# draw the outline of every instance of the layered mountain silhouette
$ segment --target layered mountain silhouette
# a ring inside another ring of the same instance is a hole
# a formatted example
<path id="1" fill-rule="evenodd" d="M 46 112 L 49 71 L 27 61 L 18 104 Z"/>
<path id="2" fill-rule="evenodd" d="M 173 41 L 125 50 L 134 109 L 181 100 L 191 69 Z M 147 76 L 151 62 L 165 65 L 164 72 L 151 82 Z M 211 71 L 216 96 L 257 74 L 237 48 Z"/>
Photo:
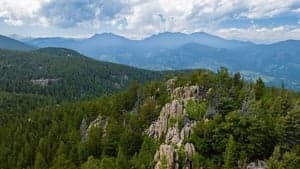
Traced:
<path id="1" fill-rule="evenodd" d="M 24 43 L 13 39 L 5 36 L 0 35 L 0 49 L 8 49 L 13 50 L 28 51 L 34 49 L 34 47 L 30 45 L 28 45 Z"/>
<path id="2" fill-rule="evenodd" d="M 296 75 L 300 72 L 300 41 L 294 40 L 283 41 L 271 44 L 257 44 L 250 42 L 226 39 L 216 36 L 201 32 L 189 34 L 166 32 L 157 34 L 141 40 L 133 40 L 117 35 L 110 33 L 96 34 L 89 38 L 81 39 L 72 39 L 58 37 L 52 38 L 37 38 L 23 41 L 31 46 L 44 47 L 57 47 L 70 48 L 95 59 L 100 60 L 124 64 L 141 68 L 156 70 L 174 70 L 183 69 L 206 68 L 213 70 L 217 70 L 221 67 L 227 67 L 231 72 L 240 71 L 246 79 L 254 79 L 259 76 L 263 78 L 267 83 L 279 86 L 283 83 L 290 88 L 300 90 L 300 76 Z"/>

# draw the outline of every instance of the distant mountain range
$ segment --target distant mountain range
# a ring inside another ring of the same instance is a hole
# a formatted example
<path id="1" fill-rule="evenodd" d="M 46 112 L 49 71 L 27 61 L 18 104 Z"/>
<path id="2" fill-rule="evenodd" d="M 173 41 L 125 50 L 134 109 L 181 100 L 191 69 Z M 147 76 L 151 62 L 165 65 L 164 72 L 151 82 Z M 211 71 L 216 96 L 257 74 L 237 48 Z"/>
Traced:
<path id="1" fill-rule="evenodd" d="M 19 41 L 5 36 L 0 35 L 0 49 L 4 49 L 17 50 L 28 51 L 34 49 L 34 47 L 32 46 Z"/>
<path id="2" fill-rule="evenodd" d="M 141 68 L 156 70 L 175 70 L 182 69 L 205 68 L 216 70 L 222 66 L 226 67 L 233 72 L 240 71 L 246 79 L 253 79 L 259 76 L 263 78 L 267 83 L 279 86 L 284 82 L 286 86 L 293 89 L 300 90 L 300 76 L 297 75 L 300 73 L 300 41 L 292 40 L 285 41 L 272 44 L 257 44 L 249 42 L 234 40 L 229 40 L 202 32 L 189 34 L 165 32 L 140 40 L 131 40 L 121 36 L 109 33 L 97 34 L 89 38 L 81 39 L 72 39 L 56 37 L 57 38 L 45 38 L 25 39 L 23 42 L 35 47 L 57 47 L 70 48 L 90 57 L 100 60 L 124 64 Z"/>

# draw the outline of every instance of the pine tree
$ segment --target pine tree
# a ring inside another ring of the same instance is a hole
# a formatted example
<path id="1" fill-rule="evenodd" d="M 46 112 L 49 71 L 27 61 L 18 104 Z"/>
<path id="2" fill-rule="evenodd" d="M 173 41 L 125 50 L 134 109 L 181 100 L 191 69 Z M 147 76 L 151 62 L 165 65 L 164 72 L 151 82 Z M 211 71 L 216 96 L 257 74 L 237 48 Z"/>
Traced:
<path id="1" fill-rule="evenodd" d="M 93 127 L 89 132 L 88 139 L 86 143 L 86 147 L 89 155 L 91 155 L 97 158 L 101 156 L 102 152 L 102 144 L 103 128 L 101 127 Z M 85 151 L 81 149 L 82 153 L 83 152 Z"/>
<path id="2" fill-rule="evenodd" d="M 274 149 L 272 156 L 270 157 L 267 163 L 268 167 L 268 169 L 284 169 L 281 167 L 280 158 L 281 156 L 280 151 L 280 147 L 278 146 L 277 145 Z"/>
<path id="3" fill-rule="evenodd" d="M 237 168 L 236 161 L 236 144 L 232 135 L 229 138 L 224 155 L 224 162 L 223 169 L 232 169 Z"/>
<path id="4" fill-rule="evenodd" d="M 129 166 L 127 157 L 125 155 L 122 149 L 123 148 L 119 148 L 118 154 L 116 160 L 116 169 L 129 169 L 130 166 Z"/>
<path id="5" fill-rule="evenodd" d="M 295 145 L 299 145 L 300 143 L 300 108 L 299 110 L 295 109 L 297 110 L 290 111 L 287 115 L 284 120 L 284 124 L 283 125 L 284 131 L 282 143 L 286 145 L 289 148 L 293 147 Z"/>
<path id="6" fill-rule="evenodd" d="M 81 165 L 80 169 L 99 169 L 100 167 L 100 163 L 102 162 L 96 159 L 92 156 L 90 156 L 86 162 Z"/>
<path id="7" fill-rule="evenodd" d="M 108 156 L 115 157 L 117 156 L 118 150 L 118 146 L 120 139 L 121 134 L 122 132 L 122 128 L 120 124 L 116 120 L 112 119 L 109 123 L 107 127 L 105 135 L 103 139 L 103 154 Z"/>
<path id="8" fill-rule="evenodd" d="M 259 77 L 256 81 L 255 88 L 254 86 L 255 92 L 255 96 L 256 100 L 258 100 L 263 96 L 265 85 L 262 79 L 260 78 Z"/>
<path id="9" fill-rule="evenodd" d="M 116 169 L 115 163 L 115 159 L 110 157 L 105 157 L 103 158 L 102 159 L 100 164 L 100 168 L 98 169 Z"/>
<path id="10" fill-rule="evenodd" d="M 157 112 L 155 108 L 156 106 L 154 99 L 150 99 L 150 98 L 145 100 L 143 105 L 140 106 L 140 113 L 139 117 L 142 125 L 143 125 L 144 128 L 150 125 L 152 121 L 153 122 L 156 119 L 159 113 L 160 112 Z"/>
<path id="11" fill-rule="evenodd" d="M 156 145 L 155 141 L 148 137 L 145 137 L 139 153 L 136 161 L 134 165 L 138 167 L 136 168 L 142 168 L 143 165 L 146 168 L 150 168 L 152 161 L 153 163 L 153 158 L 156 152 L 157 145 Z"/>
<path id="12" fill-rule="evenodd" d="M 282 165 L 284 169 L 299 169 L 300 167 L 300 155 L 293 152 L 287 152 L 285 153 L 284 153 L 282 161 Z"/>
<path id="13" fill-rule="evenodd" d="M 56 154 L 56 158 L 54 160 L 52 167 L 49 169 L 76 169 L 76 166 L 75 165 L 71 160 L 67 159 L 66 153 L 67 149 L 66 150 L 66 145 L 61 141 L 59 145 L 59 147 Z"/>
<path id="14" fill-rule="evenodd" d="M 34 169 L 47 169 L 47 165 L 45 160 L 43 156 L 40 152 L 37 152 L 36 155 L 34 165 Z"/>

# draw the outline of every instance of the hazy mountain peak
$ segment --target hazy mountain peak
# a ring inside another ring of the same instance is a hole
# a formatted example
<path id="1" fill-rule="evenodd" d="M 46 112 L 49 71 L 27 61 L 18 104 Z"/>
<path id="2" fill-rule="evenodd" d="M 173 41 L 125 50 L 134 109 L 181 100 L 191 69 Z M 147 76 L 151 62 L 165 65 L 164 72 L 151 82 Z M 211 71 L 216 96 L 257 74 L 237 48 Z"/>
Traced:
<path id="1" fill-rule="evenodd" d="M 166 38 L 186 37 L 188 35 L 180 32 L 160 32 L 162 33 L 155 34 L 151 36 L 144 39 L 145 40 L 157 39 Z"/>
<path id="2" fill-rule="evenodd" d="M 201 35 L 210 36 L 214 36 L 214 35 L 204 32 L 200 31 L 202 32 L 194 32 L 188 35 Z"/>
<path id="3" fill-rule="evenodd" d="M 155 35 L 160 36 L 165 36 L 169 35 L 170 36 L 178 36 L 179 35 L 184 36 L 187 34 L 180 32 L 170 32 L 166 31 L 168 32 L 162 32 Z"/>
<path id="4" fill-rule="evenodd" d="M 190 34 L 189 35 L 189 36 L 201 38 L 211 38 L 220 39 L 224 39 L 218 36 L 214 35 L 204 32 L 195 32 Z"/>
<path id="5" fill-rule="evenodd" d="M 0 48 L 4 49 L 17 50 L 21 50 L 26 51 L 34 49 L 34 47 L 26 44 L 17 40 L 13 39 L 12 38 L 1 35 L 0 36 Z"/>
<path id="6" fill-rule="evenodd" d="M 122 39 L 127 39 L 125 37 L 111 33 L 102 33 L 100 34 L 95 34 L 89 39 L 94 39 L 107 38 Z"/>

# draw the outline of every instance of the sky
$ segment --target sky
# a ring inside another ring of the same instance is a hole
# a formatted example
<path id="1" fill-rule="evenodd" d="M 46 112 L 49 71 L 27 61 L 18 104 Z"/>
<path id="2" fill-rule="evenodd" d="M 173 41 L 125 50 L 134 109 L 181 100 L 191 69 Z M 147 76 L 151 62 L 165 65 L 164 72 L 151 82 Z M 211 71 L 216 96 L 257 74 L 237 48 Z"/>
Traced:
<path id="1" fill-rule="evenodd" d="M 290 39 L 300 39 L 300 0 L 0 0 L 0 34 L 7 35 L 15 34 L 30 37 L 51 37 L 55 36 L 80 38 L 90 36 L 96 33 L 101 33 L 108 32 L 124 36 L 133 39 L 141 39 L 148 36 L 162 32 L 180 32 L 187 33 L 200 32 L 205 32 L 220 36 L 229 39 L 248 40 L 260 43 L 268 43 Z"/>

